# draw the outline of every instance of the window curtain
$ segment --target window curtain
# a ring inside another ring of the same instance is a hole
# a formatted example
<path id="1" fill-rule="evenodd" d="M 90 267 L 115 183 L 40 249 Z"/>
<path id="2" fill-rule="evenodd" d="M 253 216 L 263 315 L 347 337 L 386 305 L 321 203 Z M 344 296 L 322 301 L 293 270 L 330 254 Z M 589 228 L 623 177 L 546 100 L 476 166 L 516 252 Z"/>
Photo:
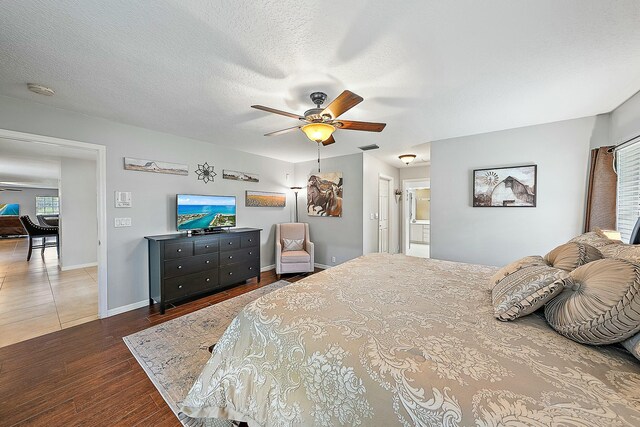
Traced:
<path id="1" fill-rule="evenodd" d="M 591 150 L 591 154 L 588 183 L 585 225 L 584 232 L 592 231 L 596 228 L 612 230 L 616 229 L 616 199 L 617 175 L 614 166 L 614 157 L 613 146 L 609 147 L 602 147 Z"/>

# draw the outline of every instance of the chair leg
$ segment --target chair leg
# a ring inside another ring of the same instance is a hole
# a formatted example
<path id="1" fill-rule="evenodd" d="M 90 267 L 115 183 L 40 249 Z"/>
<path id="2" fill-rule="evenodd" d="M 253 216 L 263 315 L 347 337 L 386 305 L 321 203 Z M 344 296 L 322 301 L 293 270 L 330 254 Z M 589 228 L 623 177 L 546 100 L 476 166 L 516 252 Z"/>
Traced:
<path id="1" fill-rule="evenodd" d="M 281 280 L 281 275 L 279 274 L 277 274 L 277 280 Z"/>
<path id="2" fill-rule="evenodd" d="M 31 257 L 32 253 L 32 251 L 33 241 L 31 236 L 29 236 L 29 246 L 28 250 L 27 261 L 29 261 Z"/>
<path id="3" fill-rule="evenodd" d="M 47 242 L 47 237 L 42 237 L 42 243 L 41 256 L 44 256 L 44 254 Z"/>
<path id="4" fill-rule="evenodd" d="M 60 249 L 59 240 L 59 236 L 56 236 L 56 245 L 57 257 L 60 258 Z"/>

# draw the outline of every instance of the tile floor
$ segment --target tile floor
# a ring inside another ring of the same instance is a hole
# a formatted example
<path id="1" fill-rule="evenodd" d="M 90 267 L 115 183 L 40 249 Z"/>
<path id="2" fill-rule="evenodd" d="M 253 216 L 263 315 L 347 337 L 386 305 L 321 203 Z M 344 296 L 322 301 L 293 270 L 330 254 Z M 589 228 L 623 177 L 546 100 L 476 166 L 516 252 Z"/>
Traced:
<path id="1" fill-rule="evenodd" d="M 96 267 L 62 271 L 58 268 L 58 259 L 54 248 L 47 248 L 42 258 L 40 250 L 35 250 L 30 261 L 26 261 L 28 242 L 26 238 L 17 239 L 0 239 L 0 347 L 15 343 L 97 319 L 98 308 L 97 304 L 98 292 Z"/>
<path id="2" fill-rule="evenodd" d="M 411 243 L 409 249 L 405 255 L 417 257 L 428 258 L 430 257 L 430 245 L 426 244 Z"/>

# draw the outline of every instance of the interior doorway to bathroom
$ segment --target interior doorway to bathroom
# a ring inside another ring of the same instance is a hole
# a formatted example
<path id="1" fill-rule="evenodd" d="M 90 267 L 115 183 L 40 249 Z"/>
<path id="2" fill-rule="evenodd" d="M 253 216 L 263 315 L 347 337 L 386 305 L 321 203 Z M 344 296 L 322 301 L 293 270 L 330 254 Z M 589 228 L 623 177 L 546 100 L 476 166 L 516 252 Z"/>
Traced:
<path id="1" fill-rule="evenodd" d="M 421 179 L 409 179 L 403 181 L 403 196 L 404 201 L 403 206 L 403 251 L 406 255 L 426 258 L 430 258 L 430 228 L 431 224 L 430 215 L 430 181 Z"/>

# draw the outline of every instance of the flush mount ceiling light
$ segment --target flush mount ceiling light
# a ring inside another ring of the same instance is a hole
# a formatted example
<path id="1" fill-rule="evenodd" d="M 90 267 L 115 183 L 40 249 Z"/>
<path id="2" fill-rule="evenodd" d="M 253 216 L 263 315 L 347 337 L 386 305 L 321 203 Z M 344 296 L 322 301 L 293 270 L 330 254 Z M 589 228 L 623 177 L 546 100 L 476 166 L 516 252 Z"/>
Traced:
<path id="1" fill-rule="evenodd" d="M 52 96 L 56 93 L 55 92 L 54 90 L 48 87 L 39 84 L 29 83 L 28 82 L 27 86 L 29 90 L 37 94 L 47 96 Z"/>
<path id="2" fill-rule="evenodd" d="M 332 135 L 336 128 L 330 124 L 322 123 L 310 123 L 312 124 L 303 125 L 301 129 L 310 140 L 319 143 L 323 142 L 329 139 Z"/>
<path id="3" fill-rule="evenodd" d="M 404 154 L 399 156 L 399 159 L 403 162 L 408 165 L 416 158 L 416 155 L 414 154 Z"/>

